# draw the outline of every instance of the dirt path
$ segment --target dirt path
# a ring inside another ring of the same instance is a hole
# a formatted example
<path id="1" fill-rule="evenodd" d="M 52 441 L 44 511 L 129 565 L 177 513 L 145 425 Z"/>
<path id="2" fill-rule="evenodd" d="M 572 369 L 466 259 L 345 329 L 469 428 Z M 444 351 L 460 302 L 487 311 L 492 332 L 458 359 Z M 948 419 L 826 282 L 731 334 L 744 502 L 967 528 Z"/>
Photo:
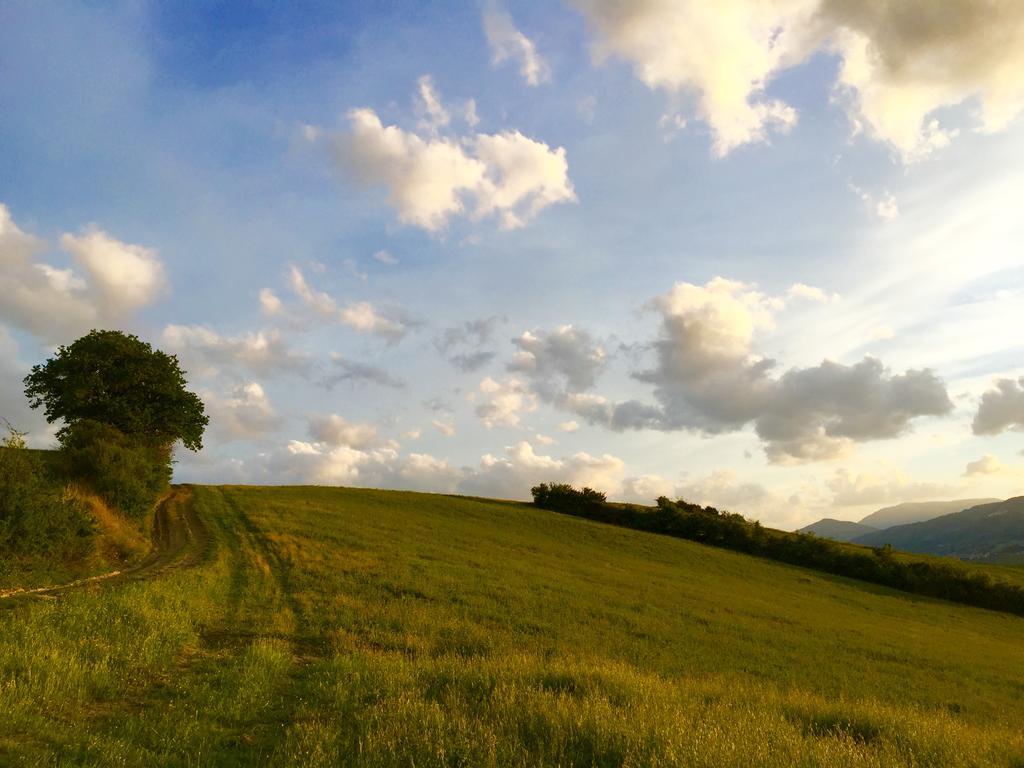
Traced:
<path id="1" fill-rule="evenodd" d="M 206 528 L 195 511 L 191 498 L 192 491 L 186 486 L 175 486 L 159 501 L 155 509 L 152 535 L 153 551 L 137 564 L 123 569 L 62 584 L 0 593 L 0 608 L 15 606 L 31 599 L 54 599 L 63 594 L 100 583 L 105 585 L 150 578 L 169 570 L 194 565 L 204 560 L 212 542 Z"/>

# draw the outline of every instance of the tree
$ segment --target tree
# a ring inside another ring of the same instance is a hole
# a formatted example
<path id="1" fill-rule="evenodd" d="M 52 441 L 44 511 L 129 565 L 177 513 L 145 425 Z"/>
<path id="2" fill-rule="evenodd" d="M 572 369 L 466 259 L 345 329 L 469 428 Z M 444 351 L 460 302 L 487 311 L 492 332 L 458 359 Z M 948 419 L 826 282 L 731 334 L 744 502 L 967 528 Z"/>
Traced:
<path id="1" fill-rule="evenodd" d="M 133 438 L 167 449 L 179 439 L 187 449 L 201 450 L 203 433 L 209 420 L 199 397 L 186 389 L 186 380 L 177 357 L 155 349 L 135 336 L 117 331 L 93 330 L 68 346 L 61 346 L 56 355 L 43 364 L 34 366 L 24 380 L 25 392 L 33 409 L 43 406 L 48 423 L 62 418 L 66 424 L 57 434 L 62 441 L 78 423 L 88 421 L 106 424 Z"/>

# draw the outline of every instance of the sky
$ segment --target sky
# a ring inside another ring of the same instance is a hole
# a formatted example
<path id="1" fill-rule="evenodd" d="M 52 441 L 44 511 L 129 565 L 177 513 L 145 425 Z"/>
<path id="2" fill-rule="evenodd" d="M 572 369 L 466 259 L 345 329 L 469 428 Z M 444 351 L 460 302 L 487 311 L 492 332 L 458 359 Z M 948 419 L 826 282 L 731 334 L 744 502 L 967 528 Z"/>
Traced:
<path id="1" fill-rule="evenodd" d="M 649 502 L 660 494 L 723 507 L 786 529 L 826 517 L 852 520 L 901 502 L 1024 494 L 1024 118 L 1024 4 L 1010 0 L 794 0 L 373 3 L 45 3 L 11 0 L 0 5 L 0 413 L 42 448 L 53 444 L 55 427 L 27 407 L 20 380 L 30 368 L 92 328 L 124 329 L 177 356 L 212 419 L 200 453 L 176 452 L 178 482 L 317 483 L 524 498 L 538 481 L 561 481 L 598 488 L 614 499 Z"/>

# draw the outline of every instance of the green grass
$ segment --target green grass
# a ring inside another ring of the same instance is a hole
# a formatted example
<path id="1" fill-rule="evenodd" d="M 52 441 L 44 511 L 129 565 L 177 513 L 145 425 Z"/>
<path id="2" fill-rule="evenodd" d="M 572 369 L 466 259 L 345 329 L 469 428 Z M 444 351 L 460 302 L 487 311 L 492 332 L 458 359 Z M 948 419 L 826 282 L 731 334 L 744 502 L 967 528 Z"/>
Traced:
<path id="1" fill-rule="evenodd" d="M 553 766 L 683 765 L 704 766 L 1024 766 L 1024 619 L 921 598 L 683 541 L 566 517 L 520 504 L 418 494 L 346 489 L 197 487 L 194 498 L 218 545 L 206 563 L 156 579 L 0 612 L 0 765 Z"/>

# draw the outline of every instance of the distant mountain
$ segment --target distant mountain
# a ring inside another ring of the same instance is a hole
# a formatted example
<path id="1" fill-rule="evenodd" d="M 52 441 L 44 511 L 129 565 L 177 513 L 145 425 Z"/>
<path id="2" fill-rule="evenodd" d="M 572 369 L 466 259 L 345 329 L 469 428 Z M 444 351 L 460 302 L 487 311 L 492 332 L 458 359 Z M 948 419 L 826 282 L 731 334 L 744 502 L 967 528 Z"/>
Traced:
<path id="1" fill-rule="evenodd" d="M 1024 495 L 1003 501 L 978 505 L 962 511 L 921 522 L 898 526 L 866 534 L 855 539 L 855 543 L 876 546 L 890 544 L 897 549 L 918 553 L 955 556 L 963 559 L 996 562 L 1024 562 Z"/>
<path id="2" fill-rule="evenodd" d="M 1001 501 L 996 498 L 980 498 L 943 501 L 902 503 L 897 505 L 880 509 L 860 520 L 861 524 L 880 530 L 928 520 L 958 512 L 979 505 Z"/>
<path id="3" fill-rule="evenodd" d="M 981 498 L 944 501 L 904 503 L 880 509 L 857 522 L 825 518 L 800 529 L 801 533 L 811 532 L 819 536 L 840 541 L 852 541 L 860 537 L 895 526 L 925 521 L 967 509 L 978 505 L 1001 501 L 995 498 Z"/>
<path id="4" fill-rule="evenodd" d="M 812 533 L 818 536 L 839 541 L 850 541 L 860 536 L 877 531 L 874 527 L 851 521 L 847 521 L 829 518 L 825 518 L 798 530 L 799 533 Z"/>

